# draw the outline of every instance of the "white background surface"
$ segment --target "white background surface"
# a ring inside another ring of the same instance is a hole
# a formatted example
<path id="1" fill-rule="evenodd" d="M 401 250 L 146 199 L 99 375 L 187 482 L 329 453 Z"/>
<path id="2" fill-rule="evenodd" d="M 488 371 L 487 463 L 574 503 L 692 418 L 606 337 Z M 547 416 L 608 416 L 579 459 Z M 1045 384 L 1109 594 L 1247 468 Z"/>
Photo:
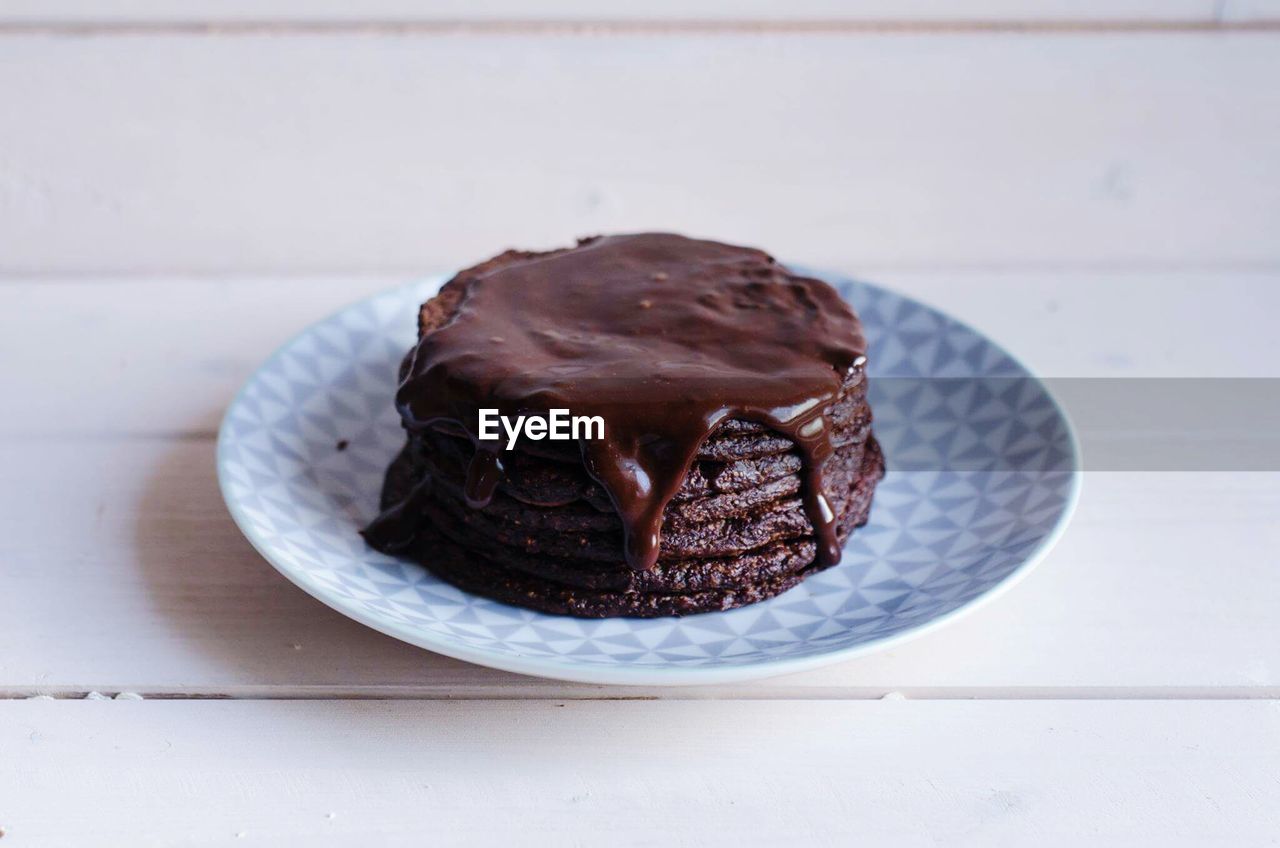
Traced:
<path id="1" fill-rule="evenodd" d="M 286 583 L 241 539 L 222 506 L 213 476 L 213 430 L 236 387 L 276 345 L 319 316 L 413 275 L 455 267 L 509 246 L 552 246 L 590 232 L 660 227 L 763 245 L 781 257 L 867 277 L 951 311 L 1050 376 L 1279 376 L 1273 349 L 1280 306 L 1280 40 L 1273 2 L 801 3 L 499 4 L 331 3 L 9 2 L 0 10 L 0 461 L 0 845 L 564 843 L 748 843 L 886 841 L 896 844 L 1276 844 L 1280 828 L 1280 473 L 1089 473 L 1074 524 L 1044 564 L 1000 601 L 951 627 L 896 650 L 800 675 L 728 687 L 635 690 L 567 684 L 490 671 L 410 648 L 345 620 Z"/>

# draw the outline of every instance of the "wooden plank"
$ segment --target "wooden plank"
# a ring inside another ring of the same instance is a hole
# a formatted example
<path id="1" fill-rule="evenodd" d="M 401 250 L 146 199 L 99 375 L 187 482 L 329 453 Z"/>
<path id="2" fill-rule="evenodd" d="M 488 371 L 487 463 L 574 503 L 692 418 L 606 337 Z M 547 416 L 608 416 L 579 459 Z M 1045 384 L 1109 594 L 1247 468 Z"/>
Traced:
<path id="1" fill-rule="evenodd" d="M 277 347 L 310 324 L 356 300 L 402 282 L 394 278 L 349 276 L 323 278 L 230 280 L 198 279 L 20 281 L 0 286 L 0 359 L 28 363 L 29 367 L 0 369 L 0 390 L 24 401 L 0 425 L 0 434 L 20 435 L 213 437 L 226 406 L 245 379 Z"/>
<path id="2" fill-rule="evenodd" d="M 670 703 L 334 702 L 0 703 L 1 824 L 16 845 L 147 844 L 350 845 L 596 844 L 786 844 L 1002 845 L 1271 844 L 1280 825 L 1280 702 L 697 702 Z"/>
<path id="3" fill-rule="evenodd" d="M 0 512 L 0 622 L 0 694 L 106 692 L 252 696 L 576 697 L 621 696 L 875 697 L 894 691 L 940 697 L 1097 694 L 1253 696 L 1280 693 L 1280 574 L 1274 566 L 1274 551 L 1280 547 L 1280 474 L 1102 473 L 1088 475 L 1080 508 L 1066 537 L 1039 569 L 1001 600 L 946 630 L 883 654 L 757 684 L 691 690 L 614 688 L 565 684 L 492 671 L 434 655 L 384 637 L 329 610 L 281 577 L 253 551 L 226 514 L 215 483 L 211 443 L 140 439 L 37 442 L 21 440 L 0 444 L 5 494 Z"/>
<path id="4" fill-rule="evenodd" d="M 74 38 L 9 34 L 0 53 L 0 89 L 12 94 L 0 118 L 0 272 L 309 271 L 343 269 L 412 273 L 448 257 L 483 256 L 499 242 L 549 246 L 594 231 L 660 227 L 766 244 L 780 254 L 843 267 L 988 265 L 1273 267 L 1280 263 L 1280 183 L 1271 177 L 1280 131 L 1280 33 L 1133 35 L 834 35 L 646 36 L 412 35 Z"/>
<path id="5" fill-rule="evenodd" d="M 199 278 L 16 280 L 0 285 L 0 361 L 24 363 L 24 367 L 0 369 L 0 393 L 21 400 L 0 421 L 0 436 L 166 436 L 211 438 L 233 393 L 274 349 L 309 324 L 354 301 L 402 282 L 395 277 L 330 276 L 314 278 L 203 279 Z M 868 268 L 861 275 L 940 306 L 1001 342 L 1043 375 L 1054 377 L 1280 377 L 1280 361 L 1259 353 L 1269 348 L 1274 328 L 1271 316 L 1280 313 L 1280 273 L 1164 272 L 909 272 Z M 457 254 L 458 265 L 490 255 L 512 243 L 496 234 L 486 246 L 473 254 Z M 1200 328 L 1193 352 L 1188 350 L 1188 328 Z"/>
<path id="6" fill-rule="evenodd" d="M 1280 474 L 1090 474 L 1073 528 L 1040 570 L 999 603 L 935 636 L 882 655 L 757 685 L 685 692 L 573 686 L 484 670 L 410 648 L 346 620 L 291 586 L 256 555 L 226 515 L 214 480 L 212 433 L 232 393 L 271 348 L 319 315 L 388 283 L 384 278 L 332 278 L 281 280 L 43 281 L 0 285 L 0 362 L 0 396 L 18 399 L 0 424 L 0 636 L 0 693 L 131 691 L 209 695 L 482 697 L 599 695 L 875 697 L 891 690 L 938 696 L 1070 695 L 1095 693 L 1260 695 L 1280 688 L 1280 633 L 1274 613 L 1280 590 L 1273 552 L 1280 546 Z M 1275 376 L 1276 363 L 1264 357 L 1280 298 L 1275 278 L 1264 274 L 896 273 L 885 281 L 950 309 L 1007 344 L 1044 373 L 1057 376 Z M 1193 357 L 1187 357 L 1187 327 L 1202 327 Z"/>
<path id="7" fill-rule="evenodd" d="M 99 690 L 223 694 L 504 695 L 600 694 L 600 687 L 568 686 L 478 669 L 399 644 L 328 611 L 280 577 L 254 553 L 225 514 L 214 482 L 211 445 L 143 439 L 134 443 L 88 442 L 49 448 L 23 441 L 0 449 L 10 498 L 0 518 L 6 591 L 0 598 L 6 646 L 0 657 L 0 690 L 17 693 Z M 1274 616 L 1280 585 L 1271 554 L 1280 543 L 1280 474 L 1091 474 L 1073 530 L 1044 566 L 1005 600 L 936 636 L 885 654 L 774 682 L 782 693 L 873 696 L 896 690 L 986 691 L 992 694 L 1077 687 L 1185 691 L 1280 688 L 1280 632 Z M 1232 563 L 1228 573 L 1209 563 Z"/>
<path id="8" fill-rule="evenodd" d="M 1084 0 L 1075 3 L 1062 0 L 903 0 L 897 3 L 886 0 L 801 0 L 785 4 L 760 0 L 681 0 L 654 0 L 603 5 L 582 0 L 540 0 L 534 3 L 498 0 L 479 3 L 460 0 L 373 0 L 356 5 L 322 0 L 229 0 L 195 3 L 172 0 L 115 0 L 94 3 L 87 0 L 8 0 L 0 13 L 0 21 L 80 22 L 301 21 L 370 21 L 601 20 L 624 21 L 665 20 L 793 21 L 798 20 L 858 21 L 874 20 L 929 21 L 1003 20 L 1058 21 L 1214 21 L 1216 5 L 1210 0 Z"/>

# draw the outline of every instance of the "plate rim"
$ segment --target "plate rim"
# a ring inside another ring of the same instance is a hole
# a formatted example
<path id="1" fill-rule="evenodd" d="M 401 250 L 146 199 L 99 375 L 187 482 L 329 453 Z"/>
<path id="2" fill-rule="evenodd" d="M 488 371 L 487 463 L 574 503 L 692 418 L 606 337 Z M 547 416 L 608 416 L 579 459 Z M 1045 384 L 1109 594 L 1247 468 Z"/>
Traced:
<path id="1" fill-rule="evenodd" d="M 316 328 L 354 308 L 403 289 L 443 284 L 450 274 L 425 275 L 362 297 L 306 325 L 278 346 L 246 378 L 228 404 L 219 425 L 215 457 L 217 479 L 221 496 L 236 526 L 258 554 L 289 581 L 330 608 L 374 630 L 398 640 L 455 659 L 503 671 L 564 681 L 590 684 L 680 686 L 740 682 L 796 673 L 887 650 L 924 636 L 986 606 L 1021 582 L 1047 555 L 1060 540 L 1076 511 L 1084 483 L 1078 434 L 1064 406 L 1048 384 L 1020 358 L 982 332 L 925 301 L 853 277 L 798 265 L 791 266 L 834 285 L 853 282 L 875 286 L 940 314 L 959 327 L 983 339 L 1036 381 L 1064 423 L 1070 449 L 1071 471 L 1064 506 L 1051 529 L 1012 571 L 985 591 L 952 610 L 898 632 L 853 645 L 803 656 L 770 658 L 746 665 L 690 666 L 656 666 L 600 665 L 577 662 L 565 657 L 525 656 L 495 653 L 454 641 L 450 636 L 417 630 L 367 614 L 357 603 L 332 595 L 304 571 L 278 560 L 262 542 L 244 510 L 230 494 L 227 461 L 231 414 L 260 375 L 284 356 L 289 349 Z"/>

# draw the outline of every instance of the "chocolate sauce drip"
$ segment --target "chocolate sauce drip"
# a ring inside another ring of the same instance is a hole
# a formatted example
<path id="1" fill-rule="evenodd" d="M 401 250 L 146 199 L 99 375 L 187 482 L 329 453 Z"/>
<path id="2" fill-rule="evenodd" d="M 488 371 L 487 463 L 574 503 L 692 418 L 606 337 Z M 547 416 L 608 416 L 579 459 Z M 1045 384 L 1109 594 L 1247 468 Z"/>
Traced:
<path id="1" fill-rule="evenodd" d="M 463 491 L 465 503 L 473 509 L 480 509 L 488 505 L 502 477 L 503 468 L 499 455 L 491 450 L 478 447 L 469 465 Z"/>
<path id="2" fill-rule="evenodd" d="M 584 466 L 607 492 L 624 523 L 626 560 L 633 569 L 651 570 L 658 558 L 664 509 L 679 489 L 702 443 L 727 419 L 743 419 L 766 425 L 793 440 L 803 460 L 803 502 L 817 539 L 820 565 L 840 560 L 835 517 L 823 485 L 822 464 L 832 452 L 828 411 L 847 377 L 861 373 L 866 344 L 852 309 L 824 282 L 794 275 L 763 252 L 668 234 L 643 234 L 587 239 L 574 248 L 546 254 L 508 255 L 456 276 L 441 293 L 453 310 L 444 325 L 423 334 L 406 362 L 396 402 L 406 428 L 462 427 L 477 447 L 465 482 L 465 500 L 473 509 L 486 506 L 500 480 L 506 440 L 479 440 L 479 409 L 494 408 L 507 417 L 566 409 L 574 416 L 602 416 L 605 438 L 580 440 Z M 390 509 L 365 532 L 371 541 L 403 537 L 412 510 L 401 504 Z"/>

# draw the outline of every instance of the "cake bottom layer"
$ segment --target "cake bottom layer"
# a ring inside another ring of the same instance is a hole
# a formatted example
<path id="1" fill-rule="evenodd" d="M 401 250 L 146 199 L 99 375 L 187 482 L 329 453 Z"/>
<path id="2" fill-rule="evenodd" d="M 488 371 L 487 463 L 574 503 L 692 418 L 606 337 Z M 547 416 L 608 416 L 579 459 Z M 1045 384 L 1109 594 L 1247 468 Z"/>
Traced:
<path id="1" fill-rule="evenodd" d="M 568 584 L 529 573 L 460 543 L 428 522 L 419 528 L 411 547 L 404 552 L 440 578 L 460 588 L 507 603 L 551 613 L 593 618 L 617 616 L 652 617 L 726 610 L 764 600 L 786 591 L 822 568 L 815 564 L 815 547 L 811 535 L 782 540 L 752 552 L 751 557 L 761 564 L 732 585 L 682 591 L 593 589 Z M 838 533 L 841 543 L 868 518 L 875 486 L 885 472 L 883 458 L 873 439 L 841 506 Z"/>

